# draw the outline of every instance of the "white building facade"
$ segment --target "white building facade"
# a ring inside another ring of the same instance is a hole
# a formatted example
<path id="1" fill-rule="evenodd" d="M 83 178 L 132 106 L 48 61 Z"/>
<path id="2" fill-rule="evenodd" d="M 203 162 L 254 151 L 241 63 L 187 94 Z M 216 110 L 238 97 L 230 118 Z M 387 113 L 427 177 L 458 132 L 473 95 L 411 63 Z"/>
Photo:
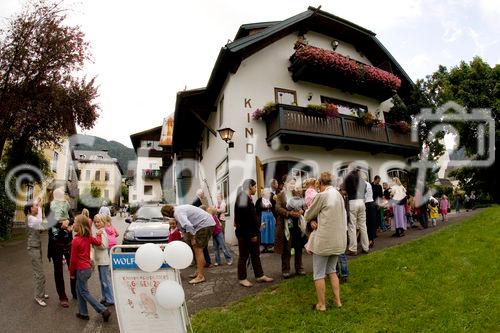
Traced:
<path id="1" fill-rule="evenodd" d="M 387 126 L 369 127 L 359 125 L 358 119 L 365 111 L 384 123 L 384 112 L 389 112 L 391 93 L 372 93 L 363 88 L 357 89 L 337 81 L 327 82 L 330 76 L 315 78 L 315 72 L 307 68 L 291 69 L 291 59 L 298 40 L 310 47 L 336 53 L 359 64 L 374 66 L 384 61 L 394 69 L 393 74 L 402 80 L 399 93 L 404 94 L 413 83 L 375 37 L 373 33 L 330 14 L 309 8 L 309 10 L 285 21 L 245 25 L 241 27 L 234 41 L 223 48 L 206 88 L 178 93 L 173 138 L 178 203 L 190 203 L 197 188 L 201 188 L 214 199 L 217 192 L 223 193 L 228 204 L 227 220 L 231 221 L 237 189 L 246 178 L 256 179 L 259 188 L 268 187 L 271 179 L 280 179 L 290 173 L 300 181 L 310 177 L 317 177 L 322 171 L 330 171 L 342 176 L 353 161 L 362 166 L 370 179 L 379 174 L 385 180 L 393 173 L 405 172 L 407 157 L 418 154 L 418 144 L 410 141 L 409 136 L 397 133 Z M 308 105 L 320 105 L 331 102 L 337 106 L 339 114 L 333 118 L 318 117 L 308 112 Z M 232 149 L 214 133 L 212 129 L 231 128 L 234 132 Z M 275 103 L 272 112 L 260 119 L 252 118 L 256 109 L 262 109 L 267 103 Z M 226 223 L 226 241 L 235 242 L 233 223 Z M 190 127 L 190 136 L 185 132 Z M 365 42 L 370 45 L 354 44 Z"/>

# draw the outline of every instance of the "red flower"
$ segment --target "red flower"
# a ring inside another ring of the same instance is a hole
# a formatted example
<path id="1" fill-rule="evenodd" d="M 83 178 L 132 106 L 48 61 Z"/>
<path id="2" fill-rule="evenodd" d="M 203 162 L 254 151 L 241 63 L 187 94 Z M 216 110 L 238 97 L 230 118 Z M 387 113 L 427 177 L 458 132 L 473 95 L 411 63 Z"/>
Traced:
<path id="1" fill-rule="evenodd" d="M 398 90 L 401 85 L 401 79 L 393 74 L 370 65 L 359 63 L 338 53 L 312 46 L 305 45 L 296 50 L 294 56 L 297 60 L 311 64 L 319 69 L 344 76 L 352 81 L 363 81 L 383 86 L 385 88 L 394 90 Z"/>

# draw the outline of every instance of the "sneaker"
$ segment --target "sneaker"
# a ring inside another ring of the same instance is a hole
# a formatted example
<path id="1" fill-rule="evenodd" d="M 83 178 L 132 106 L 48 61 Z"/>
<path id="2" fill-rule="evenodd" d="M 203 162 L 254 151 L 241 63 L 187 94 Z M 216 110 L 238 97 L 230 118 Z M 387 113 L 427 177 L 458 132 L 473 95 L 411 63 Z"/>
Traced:
<path id="1" fill-rule="evenodd" d="M 290 276 L 290 273 L 283 273 L 282 276 L 285 280 L 286 279 L 290 278 L 291 274 Z"/>
<path id="2" fill-rule="evenodd" d="M 239 284 L 245 287 L 251 287 L 254 285 L 251 282 L 246 279 L 244 280 L 239 280 Z"/>
<path id="3" fill-rule="evenodd" d="M 35 299 L 34 299 L 36 303 L 43 307 L 47 306 L 47 303 L 41 298 L 35 297 Z"/>
<path id="4" fill-rule="evenodd" d="M 231 260 L 227 262 L 227 265 L 230 266 L 233 264 L 233 261 Z"/>
<path id="5" fill-rule="evenodd" d="M 45 299 L 49 299 L 50 298 L 48 294 L 44 294 L 43 298 Z"/>
<path id="6" fill-rule="evenodd" d="M 69 306 L 69 304 L 67 300 L 62 300 L 61 302 L 60 300 L 60 305 L 64 308 L 68 308 Z"/>
<path id="7" fill-rule="evenodd" d="M 307 274 L 306 273 L 304 270 L 300 270 L 295 273 L 299 276 L 303 276 Z"/>
<path id="8" fill-rule="evenodd" d="M 273 278 L 265 276 L 266 275 L 264 275 L 260 277 L 255 280 L 260 283 L 265 282 L 273 282 L 274 280 Z"/>
<path id="9" fill-rule="evenodd" d="M 216 266 L 219 266 L 219 263 L 215 263 L 212 265 Z"/>
<path id="10" fill-rule="evenodd" d="M 104 322 L 108 322 L 111 315 L 111 312 L 107 309 L 101 313 Z"/>

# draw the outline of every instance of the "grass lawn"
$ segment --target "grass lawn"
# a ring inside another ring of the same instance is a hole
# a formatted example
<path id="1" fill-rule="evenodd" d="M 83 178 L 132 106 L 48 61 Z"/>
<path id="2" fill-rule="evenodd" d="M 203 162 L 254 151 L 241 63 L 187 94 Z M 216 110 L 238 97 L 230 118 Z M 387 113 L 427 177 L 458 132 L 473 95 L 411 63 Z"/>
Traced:
<path id="1" fill-rule="evenodd" d="M 418 332 L 500 332 L 500 206 L 493 206 L 468 220 L 412 242 L 364 256 L 349 263 L 350 275 L 349 282 L 341 286 L 342 309 L 332 308 L 331 288 L 326 289 L 330 307 L 325 314 L 313 312 L 309 306 L 315 302 L 315 292 L 311 275 L 291 279 L 223 308 L 208 309 L 199 312 L 192 318 L 193 332 L 257 332 Z"/>

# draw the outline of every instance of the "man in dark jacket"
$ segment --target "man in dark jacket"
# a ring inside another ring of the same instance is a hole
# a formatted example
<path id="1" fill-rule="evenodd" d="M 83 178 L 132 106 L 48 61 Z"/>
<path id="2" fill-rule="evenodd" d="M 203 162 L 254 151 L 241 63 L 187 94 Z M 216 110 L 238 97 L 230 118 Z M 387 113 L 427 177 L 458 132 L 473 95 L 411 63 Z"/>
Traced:
<path id="1" fill-rule="evenodd" d="M 264 275 L 260 259 L 260 244 L 259 240 L 260 228 L 260 223 L 257 217 L 256 209 L 251 196 L 256 194 L 256 182 L 252 179 L 246 179 L 243 184 L 241 191 L 238 193 L 234 209 L 234 221 L 236 229 L 235 231 L 238 239 L 239 254 L 238 265 L 238 278 L 239 282 L 242 286 L 249 287 L 253 285 L 247 278 L 246 264 L 249 257 L 250 257 L 253 269 L 257 282 L 272 282 L 273 279 Z"/>

